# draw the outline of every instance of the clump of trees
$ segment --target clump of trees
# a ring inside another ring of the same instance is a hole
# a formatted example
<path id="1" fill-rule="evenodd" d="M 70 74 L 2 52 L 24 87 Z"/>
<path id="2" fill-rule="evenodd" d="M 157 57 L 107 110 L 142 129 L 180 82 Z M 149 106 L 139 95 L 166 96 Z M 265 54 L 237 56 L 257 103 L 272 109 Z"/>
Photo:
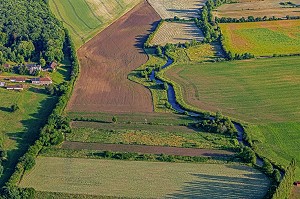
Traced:
<path id="1" fill-rule="evenodd" d="M 44 62 L 42 61 L 50 62 L 54 60 L 61 61 L 64 55 L 63 50 L 63 45 L 65 38 L 65 33 L 60 22 L 52 15 L 45 0 L 2 0 L 1 3 L 0 16 L 3 16 L 0 21 L 0 65 L 1 65 L 7 62 L 23 63 L 26 61 Z"/>
<path id="2" fill-rule="evenodd" d="M 237 135 L 237 131 L 234 126 L 234 125 L 231 120 L 227 117 L 225 117 L 219 112 L 218 111 L 215 117 L 215 118 L 203 120 L 196 124 L 196 127 L 201 129 L 201 130 L 213 133 L 217 133 L 224 134 L 232 136 L 236 136 Z"/>
<path id="3" fill-rule="evenodd" d="M 240 157 L 244 162 L 249 163 L 255 164 L 256 162 L 256 155 L 254 151 L 249 147 L 248 146 L 244 146 L 240 149 L 242 150 L 238 153 L 238 157 Z"/>

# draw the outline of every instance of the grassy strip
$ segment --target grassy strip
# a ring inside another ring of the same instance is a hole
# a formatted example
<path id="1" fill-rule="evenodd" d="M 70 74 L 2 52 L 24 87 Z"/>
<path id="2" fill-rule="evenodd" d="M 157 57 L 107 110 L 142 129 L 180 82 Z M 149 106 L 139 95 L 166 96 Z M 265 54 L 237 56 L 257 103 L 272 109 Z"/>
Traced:
<path id="1" fill-rule="evenodd" d="M 240 159 L 234 156 L 229 156 L 231 155 L 219 157 L 206 157 L 198 156 L 194 157 L 188 156 L 170 155 L 162 154 L 144 154 L 140 153 L 122 152 L 101 151 L 95 150 L 82 150 L 62 149 L 55 147 L 48 147 L 50 148 L 45 148 L 41 151 L 40 155 L 46 157 L 74 158 L 100 159 L 109 159 L 137 161 L 166 162 L 185 162 L 189 163 L 193 162 L 198 163 L 223 164 L 226 164 L 232 162 L 240 162 Z"/>
<path id="2" fill-rule="evenodd" d="M 58 192 L 51 192 L 41 191 L 37 191 L 35 195 L 35 199 L 42 199 L 40 198 L 47 199 L 83 199 L 122 199 L 126 199 L 125 197 L 107 196 L 90 195 L 82 194 L 74 194 Z M 130 198 L 132 199 L 131 196 Z"/>

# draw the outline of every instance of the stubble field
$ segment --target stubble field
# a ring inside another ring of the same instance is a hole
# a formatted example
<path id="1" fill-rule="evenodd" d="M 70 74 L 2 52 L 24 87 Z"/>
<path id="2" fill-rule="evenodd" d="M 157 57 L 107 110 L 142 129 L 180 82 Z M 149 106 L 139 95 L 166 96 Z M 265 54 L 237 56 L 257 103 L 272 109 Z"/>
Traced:
<path id="1" fill-rule="evenodd" d="M 127 12 L 140 2 L 142 0 L 127 0 L 123 1 L 101 0 L 76 0 L 76 2 L 71 0 L 50 0 L 49 2 L 51 10 L 59 20 L 63 21 L 64 25 L 67 27 L 70 32 L 76 46 L 78 48 L 94 36 L 98 32 L 104 29 L 111 23 Z"/>
<path id="2" fill-rule="evenodd" d="M 287 5 L 287 6 L 280 5 L 281 2 L 287 2 L 289 1 L 275 0 L 238 0 L 239 3 L 229 4 L 225 4 L 219 7 L 215 13 L 214 11 L 214 15 L 220 17 L 225 17 L 238 18 L 251 16 L 258 17 L 265 17 L 263 16 L 271 17 L 276 16 L 274 17 L 281 18 L 288 16 L 286 15 L 293 16 L 300 16 L 300 7 L 297 8 L 293 7 Z M 295 4 L 300 5 L 300 0 L 292 0 L 294 1 L 290 1 Z"/>
<path id="3" fill-rule="evenodd" d="M 262 22 L 240 23 L 236 23 L 220 24 L 221 30 L 224 36 L 224 48 L 233 53 L 244 53 L 248 52 L 257 56 L 271 56 L 274 54 L 300 54 L 300 20 L 285 20 L 281 21 L 270 21 Z"/>
<path id="4" fill-rule="evenodd" d="M 193 22 L 191 23 L 184 23 L 164 22 L 160 27 L 159 29 L 150 43 L 152 45 L 159 45 L 163 46 L 167 44 L 168 43 L 173 43 L 173 44 L 189 42 L 194 39 L 195 40 L 199 42 L 203 40 L 204 37 L 202 32 Z"/>
<path id="5" fill-rule="evenodd" d="M 79 49 L 78 54 L 81 67 L 81 72 L 70 101 L 67 107 L 68 111 L 99 112 L 153 112 L 153 106 L 150 91 L 144 87 L 127 79 L 127 75 L 134 69 L 138 67 L 147 61 L 147 57 L 142 48 L 145 37 L 154 26 L 154 23 L 158 21 L 159 17 L 147 2 L 143 2 L 99 34 Z"/>
<path id="6" fill-rule="evenodd" d="M 189 1 L 183 0 L 148 0 L 148 1 L 151 5 L 161 17 L 161 18 L 165 19 L 169 18 L 173 18 L 176 16 L 180 18 L 188 19 L 196 17 L 199 17 L 199 12 L 203 5 L 205 4 L 206 0 L 187 0 Z"/>
<path id="7" fill-rule="evenodd" d="M 36 168 L 23 178 L 20 187 L 32 187 L 39 191 L 52 191 L 68 193 L 99 195 L 109 196 L 126 197 L 159 198 L 163 197 L 178 198 L 178 197 L 185 198 L 199 197 L 204 198 L 261 198 L 266 193 L 269 183 L 266 176 L 250 167 L 235 165 L 201 164 L 177 163 L 145 162 L 85 159 L 38 157 Z"/>

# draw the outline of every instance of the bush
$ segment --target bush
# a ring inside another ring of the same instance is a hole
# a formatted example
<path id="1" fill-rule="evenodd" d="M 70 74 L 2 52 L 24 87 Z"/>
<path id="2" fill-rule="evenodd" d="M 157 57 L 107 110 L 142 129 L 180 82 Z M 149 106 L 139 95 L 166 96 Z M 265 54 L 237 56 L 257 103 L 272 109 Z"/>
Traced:
<path id="1" fill-rule="evenodd" d="M 14 112 L 20 109 L 18 105 L 19 104 L 13 104 L 13 106 L 12 104 L 10 108 L 11 112 Z"/>
<path id="2" fill-rule="evenodd" d="M 273 167 L 271 163 L 266 159 L 264 157 L 263 162 L 263 164 L 262 168 L 265 173 L 270 176 L 271 176 L 271 175 L 273 172 Z"/>
<path id="3" fill-rule="evenodd" d="M 244 162 L 249 163 L 255 164 L 256 160 L 256 156 L 254 151 L 249 147 L 246 146 L 242 148 L 240 153 L 238 155 Z"/>

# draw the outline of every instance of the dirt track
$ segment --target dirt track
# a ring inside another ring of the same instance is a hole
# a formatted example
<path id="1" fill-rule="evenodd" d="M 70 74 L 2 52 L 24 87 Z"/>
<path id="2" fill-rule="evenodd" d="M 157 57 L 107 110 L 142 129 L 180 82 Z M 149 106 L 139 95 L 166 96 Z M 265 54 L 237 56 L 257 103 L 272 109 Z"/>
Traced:
<path id="1" fill-rule="evenodd" d="M 123 112 L 153 112 L 153 107 L 151 94 L 149 90 L 142 86 L 132 82 L 127 79 L 127 75 L 134 69 L 138 67 L 147 61 L 147 57 L 142 50 L 142 46 L 147 36 L 160 18 L 151 6 L 147 2 L 142 2 L 133 9 L 87 43 L 78 50 L 78 55 L 81 66 L 80 76 L 77 82 L 72 96 L 67 108 L 70 111 L 97 112 L 110 112 L 114 113 Z"/>
<path id="2" fill-rule="evenodd" d="M 188 148 L 167 147 L 159 146 L 155 146 L 135 145 L 113 144 L 90 143 L 77 142 L 73 142 L 65 141 L 62 146 L 62 148 L 67 149 L 79 149 L 100 150 L 104 150 L 116 152 L 131 152 L 149 154 L 165 154 L 169 155 L 192 156 L 201 156 L 214 157 L 228 155 L 232 155 L 235 153 L 229 151 L 221 150 L 204 149 Z"/>

